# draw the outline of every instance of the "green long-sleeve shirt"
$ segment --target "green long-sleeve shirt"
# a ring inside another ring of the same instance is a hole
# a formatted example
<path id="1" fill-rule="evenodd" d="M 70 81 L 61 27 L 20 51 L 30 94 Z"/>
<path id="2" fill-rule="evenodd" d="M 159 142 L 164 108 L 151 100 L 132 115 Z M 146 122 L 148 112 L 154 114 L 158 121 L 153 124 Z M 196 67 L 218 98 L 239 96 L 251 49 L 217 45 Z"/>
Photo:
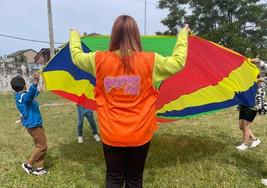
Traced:
<path id="1" fill-rule="evenodd" d="M 172 56 L 165 57 L 155 52 L 155 60 L 153 70 L 152 79 L 154 84 L 160 81 L 162 81 L 179 71 L 185 66 L 187 56 L 188 40 L 188 32 L 186 29 L 182 29 L 179 33 L 177 37 L 177 41 L 173 51 Z M 84 53 L 81 46 L 80 35 L 77 31 L 71 31 L 69 45 L 70 43 L 70 50 L 72 59 L 75 65 L 86 72 L 88 72 L 93 75 L 97 74 L 96 73 L 95 66 L 95 58 L 96 52 Z"/>

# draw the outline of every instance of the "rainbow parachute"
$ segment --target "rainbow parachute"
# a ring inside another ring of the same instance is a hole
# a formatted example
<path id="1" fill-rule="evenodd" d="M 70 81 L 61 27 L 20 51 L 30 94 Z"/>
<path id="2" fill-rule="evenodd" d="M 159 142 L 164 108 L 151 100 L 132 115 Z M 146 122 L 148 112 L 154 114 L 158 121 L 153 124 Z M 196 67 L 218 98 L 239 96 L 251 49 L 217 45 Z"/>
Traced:
<path id="1" fill-rule="evenodd" d="M 159 121 L 169 121 L 181 118 L 186 118 L 215 111 L 233 106 L 237 104 L 242 104 L 251 107 L 255 105 L 255 96 L 257 89 L 257 76 L 260 72 L 255 65 L 250 62 L 250 60 L 235 52 L 211 42 L 195 36 L 189 36 L 189 41 L 187 61 L 184 69 L 161 83 L 158 83 L 159 94 L 156 105 L 157 107 L 157 116 Z M 96 110 L 96 103 L 94 99 L 94 88 L 96 80 L 94 76 L 77 68 L 72 62 L 68 44 L 47 64 L 42 73 L 46 83 L 46 88 L 61 96 L 93 110 Z M 171 54 L 176 41 L 175 37 L 142 37 L 142 44 L 145 51 L 153 51 L 166 56 Z M 82 45 L 84 52 L 99 50 L 107 50 L 109 38 L 102 36 L 100 37 L 82 37 Z"/>

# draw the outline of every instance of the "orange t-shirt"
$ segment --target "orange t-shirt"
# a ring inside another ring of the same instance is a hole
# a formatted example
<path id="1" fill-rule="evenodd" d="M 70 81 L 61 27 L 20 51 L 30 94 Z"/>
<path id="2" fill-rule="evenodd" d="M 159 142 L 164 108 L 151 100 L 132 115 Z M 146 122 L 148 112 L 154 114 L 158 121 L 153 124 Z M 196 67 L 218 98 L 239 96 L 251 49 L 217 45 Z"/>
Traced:
<path id="1" fill-rule="evenodd" d="M 155 113 L 156 109 L 155 104 L 158 92 L 153 88 L 152 78 L 153 66 L 155 57 L 155 53 L 137 52 L 133 53 L 131 62 L 133 70 L 131 74 L 126 74 L 119 57 L 116 53 L 107 51 L 105 52 L 97 52 L 95 57 L 96 73 L 96 78 L 95 97 L 97 104 L 97 110 L 101 137 L 103 142 L 108 145 L 121 147 L 132 146 L 140 146 L 150 141 L 154 132 L 157 128 Z"/>

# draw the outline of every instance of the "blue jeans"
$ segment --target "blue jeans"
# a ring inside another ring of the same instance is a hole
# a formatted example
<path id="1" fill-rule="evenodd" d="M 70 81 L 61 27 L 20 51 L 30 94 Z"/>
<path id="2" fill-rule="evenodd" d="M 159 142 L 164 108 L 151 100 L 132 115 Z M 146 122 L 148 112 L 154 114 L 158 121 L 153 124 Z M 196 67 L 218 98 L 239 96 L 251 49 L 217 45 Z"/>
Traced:
<path id="1" fill-rule="evenodd" d="M 90 125 L 94 135 L 97 134 L 98 134 L 98 132 L 95 120 L 94 121 L 93 111 L 86 109 L 85 108 L 81 106 L 77 106 L 78 120 L 78 124 L 77 128 L 78 136 L 83 136 L 83 123 L 84 117 L 86 117 Z"/>

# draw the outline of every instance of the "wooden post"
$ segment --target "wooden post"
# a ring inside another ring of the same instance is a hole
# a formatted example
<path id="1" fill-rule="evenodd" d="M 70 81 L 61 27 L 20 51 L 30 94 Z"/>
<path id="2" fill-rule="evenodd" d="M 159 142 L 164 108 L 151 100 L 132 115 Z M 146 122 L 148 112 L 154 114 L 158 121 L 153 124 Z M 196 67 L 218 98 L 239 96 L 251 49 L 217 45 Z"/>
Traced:
<path id="1" fill-rule="evenodd" d="M 49 33 L 50 49 L 50 59 L 54 57 L 55 53 L 54 40 L 53 27 L 52 16 L 51 1 L 52 0 L 47 0 L 48 17 L 48 19 Z"/>

